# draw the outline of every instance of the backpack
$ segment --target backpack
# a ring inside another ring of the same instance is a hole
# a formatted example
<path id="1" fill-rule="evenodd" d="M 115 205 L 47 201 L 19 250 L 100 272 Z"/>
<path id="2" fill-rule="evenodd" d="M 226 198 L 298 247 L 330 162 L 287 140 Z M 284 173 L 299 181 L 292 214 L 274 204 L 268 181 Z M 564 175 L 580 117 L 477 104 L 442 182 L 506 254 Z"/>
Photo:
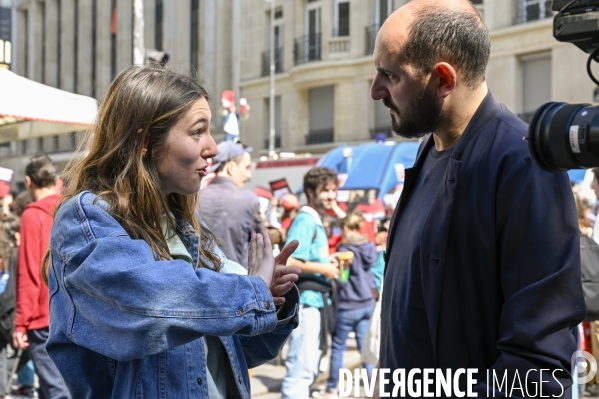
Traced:
<path id="1" fill-rule="evenodd" d="M 580 239 L 581 259 L 581 274 L 584 298 L 587 309 L 586 321 L 592 321 L 599 320 L 599 245 L 591 238 L 585 235 L 581 235 Z"/>

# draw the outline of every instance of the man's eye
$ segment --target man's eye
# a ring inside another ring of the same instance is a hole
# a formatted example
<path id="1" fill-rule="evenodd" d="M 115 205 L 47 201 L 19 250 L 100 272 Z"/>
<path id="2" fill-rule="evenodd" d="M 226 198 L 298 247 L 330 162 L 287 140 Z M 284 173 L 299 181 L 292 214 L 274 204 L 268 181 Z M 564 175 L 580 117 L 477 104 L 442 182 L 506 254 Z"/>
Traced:
<path id="1" fill-rule="evenodd" d="M 387 76 L 389 80 L 392 80 L 394 77 L 394 75 L 389 73 L 388 72 Z"/>

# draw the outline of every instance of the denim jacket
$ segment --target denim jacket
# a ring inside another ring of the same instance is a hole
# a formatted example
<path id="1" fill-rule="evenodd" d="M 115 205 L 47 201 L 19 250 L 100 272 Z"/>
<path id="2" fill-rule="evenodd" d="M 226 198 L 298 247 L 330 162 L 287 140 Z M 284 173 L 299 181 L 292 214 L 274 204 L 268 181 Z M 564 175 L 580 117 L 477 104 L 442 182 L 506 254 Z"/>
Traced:
<path id="1" fill-rule="evenodd" d="M 62 204 L 55 217 L 50 243 L 51 259 L 49 271 L 50 306 L 50 329 L 47 351 L 59 370 L 74 399 L 93 398 L 208 398 L 205 352 L 202 335 L 219 336 L 228 356 L 227 381 L 227 398 L 250 398 L 248 370 L 275 358 L 298 321 L 297 307 L 298 293 L 294 287 L 286 296 L 286 303 L 276 310 L 268 287 L 260 277 L 227 274 L 225 256 L 217 250 L 224 263 L 221 274 L 205 268 L 193 268 L 184 260 L 155 261 L 152 251 L 145 241 L 131 238 L 117 221 L 107 212 L 108 204 L 91 193 L 84 192 Z M 197 266 L 199 259 L 199 236 L 177 218 L 177 232 Z"/>

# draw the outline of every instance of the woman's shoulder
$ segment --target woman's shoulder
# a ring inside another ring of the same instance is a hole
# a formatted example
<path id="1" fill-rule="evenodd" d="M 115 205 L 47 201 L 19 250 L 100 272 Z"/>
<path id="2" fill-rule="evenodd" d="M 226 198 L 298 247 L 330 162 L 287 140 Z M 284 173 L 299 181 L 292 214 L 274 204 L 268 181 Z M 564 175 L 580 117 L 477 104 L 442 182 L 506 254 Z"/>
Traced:
<path id="1" fill-rule="evenodd" d="M 83 191 L 65 200 L 59 207 L 54 220 L 54 225 L 69 224 L 80 224 L 89 225 L 90 228 L 99 225 L 111 225 L 120 226 L 120 224 L 113 218 L 109 212 L 109 206 L 107 202 L 90 191 Z"/>

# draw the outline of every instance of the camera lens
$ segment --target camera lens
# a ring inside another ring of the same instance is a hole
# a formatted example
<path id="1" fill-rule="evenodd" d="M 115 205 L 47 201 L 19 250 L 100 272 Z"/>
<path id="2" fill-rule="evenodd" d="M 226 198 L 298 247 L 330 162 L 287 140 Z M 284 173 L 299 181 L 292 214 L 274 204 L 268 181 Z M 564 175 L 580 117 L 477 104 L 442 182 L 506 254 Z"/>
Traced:
<path id="1" fill-rule="evenodd" d="M 599 107 L 586 104 L 572 104 L 552 102 L 543 105 L 536 111 L 530 124 L 528 141 L 531 154 L 536 163 L 544 170 L 555 172 L 578 168 L 588 168 L 599 166 Z"/>

